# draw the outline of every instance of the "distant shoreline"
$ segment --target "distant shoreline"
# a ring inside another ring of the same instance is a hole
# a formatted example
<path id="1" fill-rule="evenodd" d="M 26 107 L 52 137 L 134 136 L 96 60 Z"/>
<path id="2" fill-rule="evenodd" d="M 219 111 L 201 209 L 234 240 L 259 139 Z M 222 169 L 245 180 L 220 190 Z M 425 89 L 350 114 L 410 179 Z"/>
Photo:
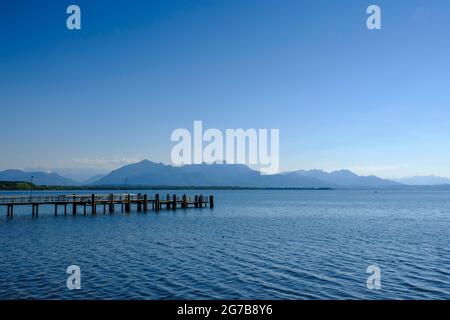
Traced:
<path id="1" fill-rule="evenodd" d="M 347 190 L 356 190 L 393 191 L 397 190 L 436 191 L 450 191 L 450 185 L 432 185 L 414 186 L 408 185 L 384 187 L 370 187 L 364 186 L 356 187 L 251 187 L 229 186 L 188 186 L 152 185 L 66 185 L 34 185 L 29 182 L 15 181 L 0 181 L 0 191 L 66 191 L 77 190 L 81 191 L 94 190 L 121 190 L 125 192 L 131 190 L 283 190 L 314 191 Z"/>
<path id="2" fill-rule="evenodd" d="M 334 190 L 333 188 L 327 187 L 250 187 L 228 186 L 172 186 L 130 185 L 127 186 L 123 185 L 95 185 L 73 186 L 57 186 L 35 185 L 28 182 L 19 182 L 0 181 L 0 191 L 46 191 L 44 190 L 52 191 L 75 190 L 150 190 Z"/>

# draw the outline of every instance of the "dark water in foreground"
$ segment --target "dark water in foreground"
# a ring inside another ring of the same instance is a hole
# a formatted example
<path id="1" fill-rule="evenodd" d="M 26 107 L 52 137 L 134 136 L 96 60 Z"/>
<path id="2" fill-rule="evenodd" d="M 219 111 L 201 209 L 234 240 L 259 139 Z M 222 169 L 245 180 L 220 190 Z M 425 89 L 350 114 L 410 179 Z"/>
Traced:
<path id="1" fill-rule="evenodd" d="M 215 194 L 216 209 L 166 211 L 143 213 L 88 216 L 53 216 L 53 207 L 41 208 L 39 218 L 31 219 L 31 208 L 16 210 L 13 221 L 6 221 L 6 207 L 0 210 L 0 298 L 85 299 L 397 299 L 450 299 L 450 192 L 428 191 L 312 191 L 205 191 L 204 194 Z M 69 291 L 66 286 L 66 267 L 76 264 L 81 268 L 81 290 Z M 374 263 L 381 268 L 381 290 L 369 290 L 366 286 L 366 268 Z"/>

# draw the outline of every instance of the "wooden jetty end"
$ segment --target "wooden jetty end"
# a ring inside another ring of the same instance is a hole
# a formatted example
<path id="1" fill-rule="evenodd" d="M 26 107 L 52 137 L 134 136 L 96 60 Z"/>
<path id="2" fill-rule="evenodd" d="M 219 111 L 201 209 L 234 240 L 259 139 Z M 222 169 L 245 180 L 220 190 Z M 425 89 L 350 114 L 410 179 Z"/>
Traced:
<path id="1" fill-rule="evenodd" d="M 0 196 L 0 206 L 7 207 L 7 218 L 12 219 L 15 206 L 31 206 L 32 210 L 32 217 L 39 216 L 39 206 L 44 205 L 54 205 L 54 216 L 58 215 L 58 208 L 62 207 L 65 216 L 68 211 L 67 207 L 71 208 L 72 215 L 77 215 L 77 210 L 80 206 L 83 210 L 83 214 L 87 215 L 87 207 L 90 207 L 90 212 L 93 216 L 97 214 L 97 209 L 103 207 L 103 214 L 109 213 L 111 214 L 115 212 L 115 206 L 120 204 L 122 212 L 130 213 L 132 210 L 132 205 L 135 205 L 137 212 L 148 212 L 149 208 L 148 204 L 151 204 L 151 209 L 157 212 L 163 209 L 170 210 L 168 209 L 177 210 L 178 207 L 184 209 L 191 208 L 203 208 L 208 206 L 214 208 L 214 199 L 212 195 L 205 197 L 202 195 L 195 195 L 193 199 L 185 195 L 179 197 L 174 194 L 172 196 L 168 193 L 165 200 L 156 193 L 154 197 L 150 197 L 146 194 L 94 194 L 78 195 L 74 194 L 66 195 L 32 195 L 28 196 L 24 195 L 16 196 Z"/>

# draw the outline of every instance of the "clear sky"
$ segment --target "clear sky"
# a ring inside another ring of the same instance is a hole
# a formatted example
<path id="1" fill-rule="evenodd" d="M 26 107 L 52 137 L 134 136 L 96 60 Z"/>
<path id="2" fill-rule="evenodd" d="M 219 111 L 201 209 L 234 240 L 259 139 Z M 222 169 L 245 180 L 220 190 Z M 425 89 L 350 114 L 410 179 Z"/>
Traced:
<path id="1" fill-rule="evenodd" d="M 227 0 L 87 1 L 18 1 L 0 2 L 0 169 L 39 167 L 95 167 L 108 169 L 146 158 L 155 161 L 170 163 L 171 133 L 176 128 L 192 128 L 194 120 L 202 120 L 206 128 L 280 128 L 280 162 L 283 170 L 319 168 L 327 170 L 348 168 L 358 173 L 392 177 L 428 174 L 450 176 L 450 0 L 342 1 Z M 366 28 L 366 9 L 370 3 L 380 5 L 382 12 L 382 30 L 371 31 Z M 71 4 L 80 5 L 82 13 L 82 30 L 70 31 L 66 28 L 66 7 Z"/>

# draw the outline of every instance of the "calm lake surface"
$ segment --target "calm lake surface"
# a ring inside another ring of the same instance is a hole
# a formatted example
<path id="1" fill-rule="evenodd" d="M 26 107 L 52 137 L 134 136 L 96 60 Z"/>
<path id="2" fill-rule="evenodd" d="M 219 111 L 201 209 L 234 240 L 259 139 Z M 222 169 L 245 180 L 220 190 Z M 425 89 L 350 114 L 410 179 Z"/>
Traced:
<path id="1" fill-rule="evenodd" d="M 53 207 L 40 207 L 39 218 L 31 218 L 31 207 L 15 208 L 14 220 L 6 220 L 6 208 L 0 208 L 0 299 L 295 299 L 450 299 L 450 192 L 438 191 L 333 191 L 185 191 L 189 194 L 215 194 L 215 208 L 140 213 L 122 214 L 118 209 L 114 215 L 100 213 L 96 216 L 70 215 L 53 216 Z M 81 269 L 81 290 L 68 291 L 66 268 L 70 265 L 78 265 Z M 381 290 L 369 290 L 366 285 L 367 277 L 366 269 L 370 265 L 378 265 L 381 269 Z M 58 194 L 58 192 L 43 192 L 43 194 Z M 184 191 L 169 192 L 181 195 Z M 152 189 L 148 195 L 158 193 Z"/>

